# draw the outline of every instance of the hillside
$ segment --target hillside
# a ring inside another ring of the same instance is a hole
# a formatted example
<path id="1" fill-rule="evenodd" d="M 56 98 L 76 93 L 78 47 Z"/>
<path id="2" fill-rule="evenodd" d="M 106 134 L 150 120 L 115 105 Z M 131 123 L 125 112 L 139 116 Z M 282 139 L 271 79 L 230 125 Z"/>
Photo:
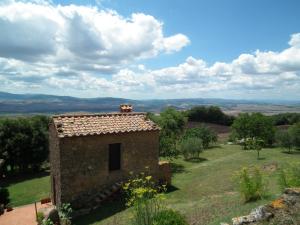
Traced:
<path id="1" fill-rule="evenodd" d="M 109 112 L 116 111 L 121 103 L 126 103 L 133 104 L 135 111 L 142 111 L 159 112 L 170 105 L 180 110 L 185 110 L 197 105 L 213 105 L 220 106 L 225 113 L 232 114 L 237 114 L 240 112 L 260 112 L 268 114 L 273 114 L 287 112 L 300 112 L 300 101 L 292 101 L 288 102 L 284 101 L 259 101 L 239 100 L 223 99 L 203 98 L 171 99 L 134 100 L 132 99 L 106 97 L 100 98 L 79 98 L 67 96 L 44 95 L 40 94 L 13 94 L 4 92 L 0 92 L 0 114 L 28 114 L 37 113 L 52 114 L 70 112 Z"/>

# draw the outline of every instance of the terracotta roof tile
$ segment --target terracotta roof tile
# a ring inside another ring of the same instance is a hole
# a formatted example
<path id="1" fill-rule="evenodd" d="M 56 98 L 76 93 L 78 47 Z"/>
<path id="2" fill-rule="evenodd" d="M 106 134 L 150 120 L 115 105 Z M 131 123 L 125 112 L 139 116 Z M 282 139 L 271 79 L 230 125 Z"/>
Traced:
<path id="1" fill-rule="evenodd" d="M 160 128 L 153 122 L 146 118 L 146 113 L 109 113 L 105 114 L 89 114 L 67 115 L 69 114 L 53 116 L 53 121 L 57 131 L 59 137 L 66 137 L 81 136 L 96 135 L 131 132 L 160 130 Z"/>

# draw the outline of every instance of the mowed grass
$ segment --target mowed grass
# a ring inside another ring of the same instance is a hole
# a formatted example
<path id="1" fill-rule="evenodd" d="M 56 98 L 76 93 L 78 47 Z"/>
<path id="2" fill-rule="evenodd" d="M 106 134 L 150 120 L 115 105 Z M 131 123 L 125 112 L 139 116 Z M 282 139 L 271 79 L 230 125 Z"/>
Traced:
<path id="1" fill-rule="evenodd" d="M 6 187 L 8 188 L 10 195 L 11 202 L 10 202 L 13 207 L 32 203 L 40 201 L 42 199 L 50 196 L 50 180 L 49 176 L 47 176 L 43 175 L 43 176 L 32 178 L 28 177 L 28 179 L 21 181 L 15 181 L 7 182 Z"/>
<path id="2" fill-rule="evenodd" d="M 172 187 L 166 196 L 165 204 L 169 207 L 178 210 L 186 216 L 191 225 L 218 225 L 222 222 L 230 222 L 232 217 L 248 214 L 255 207 L 266 203 L 277 197 L 281 194 L 277 181 L 278 177 L 276 168 L 283 166 L 287 163 L 300 162 L 300 154 L 284 154 L 280 148 L 263 149 L 261 153 L 261 159 L 257 160 L 255 151 L 247 151 L 241 150 L 241 147 L 236 145 L 222 145 L 205 151 L 200 155 L 202 159 L 192 162 L 187 162 L 180 158 L 172 161 L 173 173 Z M 265 199 L 245 204 L 236 189 L 236 185 L 233 179 L 235 173 L 245 166 L 258 166 L 264 171 L 264 175 L 268 183 L 268 195 Z M 73 222 L 77 225 L 129 224 L 132 209 L 125 209 L 124 202 L 118 201 L 107 203 L 107 204 L 90 214 L 77 219 Z M 13 204 L 18 205 L 29 203 L 49 195 L 50 184 L 48 176 L 12 184 L 8 187 L 11 194 Z"/>
<path id="3" fill-rule="evenodd" d="M 222 145 L 205 151 L 200 155 L 201 159 L 194 162 L 187 162 L 182 159 L 177 159 L 172 162 L 173 172 L 172 189 L 166 194 L 167 198 L 165 202 L 168 207 L 178 210 L 186 216 L 190 224 L 197 225 L 218 225 L 222 222 L 230 222 L 232 217 L 248 214 L 255 207 L 266 203 L 277 197 L 281 194 L 277 181 L 278 177 L 276 168 L 287 163 L 300 162 L 300 154 L 284 154 L 280 148 L 263 149 L 261 153 L 261 159 L 257 160 L 255 151 L 249 151 L 241 150 L 241 147 L 236 145 Z M 269 187 L 268 194 L 265 199 L 245 204 L 242 199 L 236 188 L 233 177 L 235 173 L 245 166 L 257 166 L 262 168 Z M 129 224 L 132 209 L 124 209 L 120 202 L 113 202 L 89 215 L 80 218 L 75 221 L 75 224 L 80 225 L 124 224 Z"/>

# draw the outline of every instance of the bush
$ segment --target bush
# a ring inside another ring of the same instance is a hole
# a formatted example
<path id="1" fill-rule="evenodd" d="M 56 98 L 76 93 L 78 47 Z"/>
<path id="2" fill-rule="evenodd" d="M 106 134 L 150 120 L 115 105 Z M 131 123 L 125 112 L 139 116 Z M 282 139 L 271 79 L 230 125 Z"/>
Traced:
<path id="1" fill-rule="evenodd" d="M 188 224 L 185 218 L 178 212 L 170 209 L 166 209 L 159 212 L 154 216 L 153 221 L 153 225 L 188 225 Z"/>
<path id="2" fill-rule="evenodd" d="M 202 127 L 193 128 L 186 130 L 186 131 L 182 138 L 183 139 L 192 138 L 190 137 L 198 138 L 202 140 L 202 145 L 204 149 L 210 148 L 208 147 L 217 141 L 217 137 L 216 133 L 207 127 L 205 126 L 200 126 Z"/>
<path id="3" fill-rule="evenodd" d="M 153 217 L 163 209 L 161 194 L 158 193 L 165 190 L 165 186 L 159 187 L 155 186 L 155 184 L 152 180 L 152 176 L 146 176 L 142 172 L 139 176 L 134 177 L 124 184 L 123 189 L 127 196 L 126 201 L 126 206 L 133 206 L 134 211 L 133 212 L 132 224 L 137 225 L 153 225 Z"/>
<path id="4" fill-rule="evenodd" d="M 237 176 L 239 188 L 239 191 L 243 198 L 245 202 L 254 201 L 260 199 L 264 196 L 266 189 L 266 185 L 263 180 L 263 177 L 261 171 L 257 168 L 252 169 L 252 170 L 248 168 L 243 168 L 238 174 Z"/>
<path id="5" fill-rule="evenodd" d="M 291 164 L 293 165 L 288 164 L 284 167 L 286 168 L 281 168 L 279 171 L 279 184 L 282 189 L 293 187 L 300 187 L 300 165 L 299 163 L 297 164 Z"/>
<path id="6" fill-rule="evenodd" d="M 58 212 L 60 219 L 61 220 L 66 221 L 66 223 L 71 220 L 71 215 L 73 210 L 72 209 L 70 203 L 62 203 L 64 204 L 60 204 L 62 205 L 58 207 Z"/>
<path id="7" fill-rule="evenodd" d="M 0 188 L 0 205 L 2 205 L 3 203 L 4 207 L 7 206 L 7 205 L 10 201 L 9 196 L 9 192 L 7 188 L 1 187 Z"/>
<path id="8" fill-rule="evenodd" d="M 202 140 L 198 138 L 190 137 L 192 138 L 183 139 L 180 145 L 180 149 L 186 161 L 187 160 L 194 158 L 199 158 L 199 154 L 203 151 L 202 142 Z"/>
<path id="9" fill-rule="evenodd" d="M 42 223 L 42 225 L 54 225 L 54 223 L 49 219 L 45 220 L 45 218 Z"/>
<path id="10" fill-rule="evenodd" d="M 43 212 L 38 212 L 37 215 L 37 221 L 39 225 L 42 224 L 44 217 L 44 216 Z"/>

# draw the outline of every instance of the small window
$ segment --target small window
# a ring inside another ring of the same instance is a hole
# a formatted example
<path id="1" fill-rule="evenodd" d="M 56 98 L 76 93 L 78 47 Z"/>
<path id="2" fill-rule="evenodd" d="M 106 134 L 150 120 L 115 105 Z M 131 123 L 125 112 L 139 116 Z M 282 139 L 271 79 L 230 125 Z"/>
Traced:
<path id="1" fill-rule="evenodd" d="M 121 168 L 121 144 L 119 143 L 115 143 L 117 144 L 109 144 L 109 171 L 120 170 Z"/>

